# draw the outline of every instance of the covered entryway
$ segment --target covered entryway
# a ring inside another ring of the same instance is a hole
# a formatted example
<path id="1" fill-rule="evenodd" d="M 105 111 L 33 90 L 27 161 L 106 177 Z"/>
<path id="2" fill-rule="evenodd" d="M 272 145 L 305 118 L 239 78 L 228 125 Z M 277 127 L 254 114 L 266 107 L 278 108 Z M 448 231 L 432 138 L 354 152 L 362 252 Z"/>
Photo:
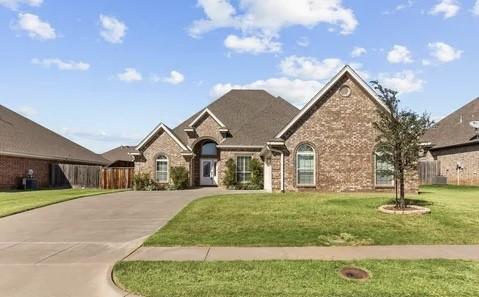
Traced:
<path id="1" fill-rule="evenodd" d="M 217 164 L 218 160 L 218 155 L 217 144 L 214 140 L 210 139 L 203 139 L 194 145 L 195 158 L 194 162 L 193 177 L 194 178 L 193 183 L 194 185 L 205 186 L 218 186 L 218 168 Z"/>

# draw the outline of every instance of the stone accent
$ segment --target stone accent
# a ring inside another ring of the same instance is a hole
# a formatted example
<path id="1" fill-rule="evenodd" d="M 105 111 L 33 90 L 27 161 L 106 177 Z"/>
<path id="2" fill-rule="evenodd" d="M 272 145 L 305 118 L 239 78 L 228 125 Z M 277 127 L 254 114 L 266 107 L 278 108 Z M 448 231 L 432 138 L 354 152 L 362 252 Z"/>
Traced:
<path id="1" fill-rule="evenodd" d="M 27 171 L 31 168 L 34 172 L 34 177 L 36 178 L 38 187 L 44 188 L 49 186 L 49 179 L 50 165 L 54 161 L 25 158 L 12 157 L 8 156 L 4 156 L 0 155 L 0 188 L 17 188 L 21 183 L 21 179 L 26 176 Z"/>
<path id="2" fill-rule="evenodd" d="M 188 169 L 190 168 L 190 164 L 185 157 L 181 155 L 182 149 L 165 131 L 161 131 L 159 135 L 154 139 L 150 143 L 143 152 L 143 158 L 135 160 L 135 174 L 142 173 L 146 173 L 150 174 L 151 178 L 155 179 L 156 164 L 156 160 L 159 155 L 165 155 L 168 159 L 169 167 L 183 166 Z"/>
<path id="3" fill-rule="evenodd" d="M 479 144 L 468 145 L 432 150 L 430 152 L 434 159 L 440 161 L 441 167 L 441 175 L 446 176 L 449 184 L 470 185 L 479 185 Z M 462 170 L 457 170 L 457 165 L 458 163 L 462 164 Z"/>

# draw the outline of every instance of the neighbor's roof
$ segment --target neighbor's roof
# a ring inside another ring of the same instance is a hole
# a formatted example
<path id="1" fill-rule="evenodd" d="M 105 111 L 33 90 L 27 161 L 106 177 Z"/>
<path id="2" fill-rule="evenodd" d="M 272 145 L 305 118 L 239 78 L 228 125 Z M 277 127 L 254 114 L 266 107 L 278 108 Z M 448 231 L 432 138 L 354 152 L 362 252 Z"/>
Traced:
<path id="1" fill-rule="evenodd" d="M 101 165 L 109 163 L 103 157 L 79 145 L 24 117 L 1 105 L 0 106 L 0 154 L 3 155 L 63 161 L 68 161 L 77 163 L 96 164 Z"/>
<path id="2" fill-rule="evenodd" d="M 199 112 L 195 114 L 174 129 L 174 132 L 182 142 L 187 143 L 187 134 L 183 131 L 206 109 L 214 114 L 229 130 L 232 136 L 225 139 L 220 145 L 227 146 L 262 146 L 284 127 L 299 111 L 298 109 L 280 97 L 275 97 L 269 93 L 263 90 L 231 90 Z"/>
<path id="3" fill-rule="evenodd" d="M 115 148 L 102 154 L 103 157 L 112 163 L 119 161 L 133 162 L 133 157 L 129 154 L 131 153 L 135 153 L 139 152 L 135 149 L 135 146 L 122 146 Z"/>
<path id="4" fill-rule="evenodd" d="M 429 142 L 433 145 L 433 149 L 437 148 L 460 145 L 465 145 L 475 143 L 479 143 L 479 140 L 476 136 L 474 128 L 470 126 L 470 121 L 479 121 L 479 98 L 476 98 L 459 109 L 455 111 L 440 121 L 432 128 L 427 131 L 423 137 L 423 142 Z"/>

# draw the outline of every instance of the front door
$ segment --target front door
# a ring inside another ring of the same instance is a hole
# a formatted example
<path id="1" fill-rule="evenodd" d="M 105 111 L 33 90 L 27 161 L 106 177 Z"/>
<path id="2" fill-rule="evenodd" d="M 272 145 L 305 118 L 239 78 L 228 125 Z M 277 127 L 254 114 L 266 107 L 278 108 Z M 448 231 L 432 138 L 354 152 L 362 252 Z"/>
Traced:
<path id="1" fill-rule="evenodd" d="M 216 186 L 217 184 L 217 161 L 214 159 L 201 159 L 200 162 L 200 185 L 203 186 Z"/>

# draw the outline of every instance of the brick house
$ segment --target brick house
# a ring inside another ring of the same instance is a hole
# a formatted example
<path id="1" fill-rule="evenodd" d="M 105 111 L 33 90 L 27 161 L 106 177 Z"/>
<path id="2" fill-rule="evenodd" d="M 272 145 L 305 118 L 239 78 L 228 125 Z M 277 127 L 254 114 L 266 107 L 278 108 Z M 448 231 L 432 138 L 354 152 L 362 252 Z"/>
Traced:
<path id="1" fill-rule="evenodd" d="M 174 166 L 184 166 L 190 171 L 190 186 L 222 186 L 226 161 L 231 158 L 237 163 L 237 182 L 247 182 L 250 176 L 249 161 L 253 158 L 262 159 L 264 167 L 264 183 L 266 191 L 300 191 L 307 190 L 330 191 L 367 191 L 391 189 L 395 186 L 392 177 L 377 176 L 375 171 L 385 165 L 375 158 L 376 133 L 373 124 L 378 117 L 378 109 L 385 107 L 374 91 L 351 67 L 346 66 L 328 83 L 300 111 L 280 97 L 275 97 L 262 90 L 232 90 L 173 129 L 161 123 L 135 148 L 139 151 L 135 154 L 135 171 L 150 173 L 151 177 L 162 183 L 169 183 L 169 167 Z M 408 190 L 417 191 L 417 180 L 414 176 L 407 185 Z"/>
<path id="2" fill-rule="evenodd" d="M 478 97 L 444 118 L 427 131 L 423 138 L 426 148 L 425 160 L 434 160 L 439 161 L 440 167 L 439 175 L 446 176 L 449 184 L 470 185 L 479 185 L 479 129 L 473 127 L 473 125 L 479 125 L 479 99 Z"/>
<path id="3" fill-rule="evenodd" d="M 15 188 L 20 186 L 22 178 L 25 177 L 30 169 L 34 171 L 34 177 L 37 181 L 38 186 L 43 188 L 51 186 L 51 178 L 52 166 L 60 163 L 65 164 L 98 165 L 104 165 L 108 163 L 104 158 L 36 123 L 0 105 L 0 188 Z"/>

